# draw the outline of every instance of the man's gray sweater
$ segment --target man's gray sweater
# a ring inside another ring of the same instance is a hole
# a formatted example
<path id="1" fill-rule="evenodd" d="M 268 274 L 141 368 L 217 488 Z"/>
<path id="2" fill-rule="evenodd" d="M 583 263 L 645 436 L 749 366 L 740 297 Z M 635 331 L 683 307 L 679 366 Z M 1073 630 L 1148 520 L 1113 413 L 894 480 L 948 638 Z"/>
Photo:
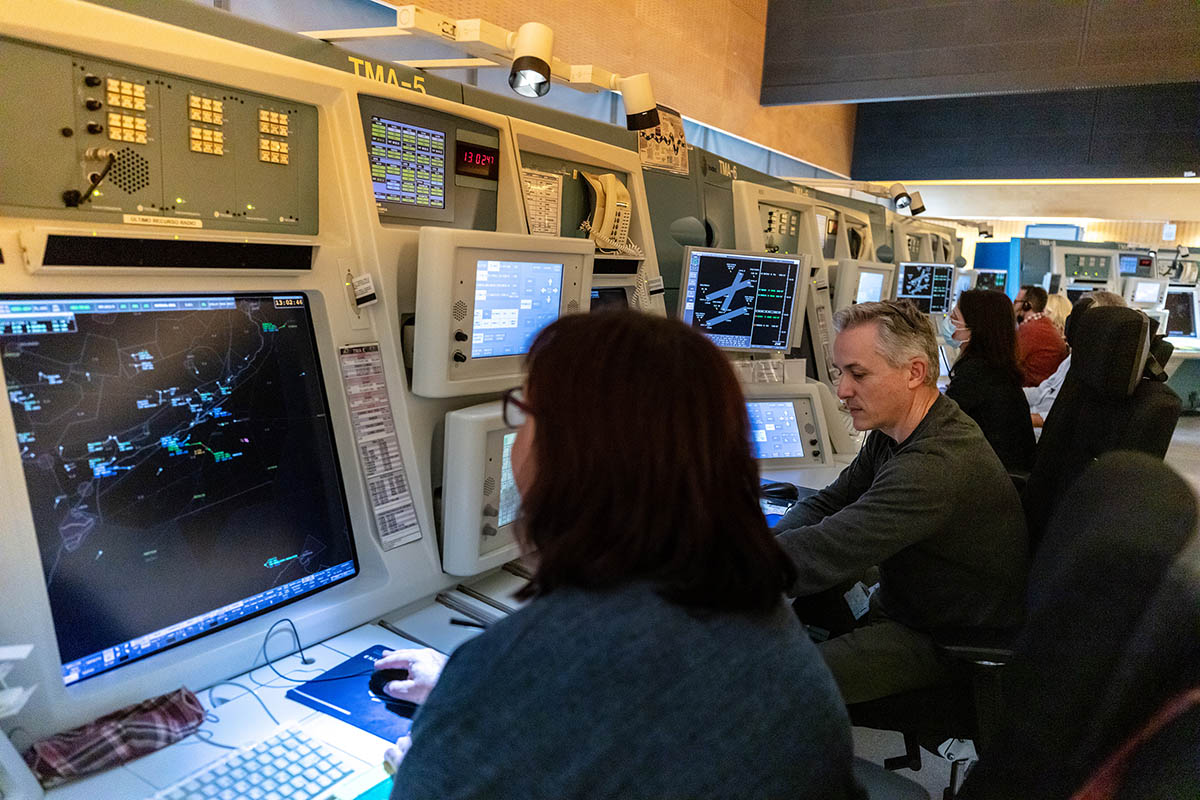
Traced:
<path id="1" fill-rule="evenodd" d="M 918 630 L 952 626 L 1011 626 L 1020 622 L 1028 560 L 1026 524 L 1018 495 L 1006 471 L 978 427 L 952 400 L 940 396 L 908 438 L 899 443 L 880 431 L 872 431 L 854 461 L 828 487 L 796 504 L 778 523 L 773 531 L 800 571 L 794 590 L 798 596 L 810 595 L 856 578 L 874 564 L 880 567 L 879 603 L 886 616 Z"/>

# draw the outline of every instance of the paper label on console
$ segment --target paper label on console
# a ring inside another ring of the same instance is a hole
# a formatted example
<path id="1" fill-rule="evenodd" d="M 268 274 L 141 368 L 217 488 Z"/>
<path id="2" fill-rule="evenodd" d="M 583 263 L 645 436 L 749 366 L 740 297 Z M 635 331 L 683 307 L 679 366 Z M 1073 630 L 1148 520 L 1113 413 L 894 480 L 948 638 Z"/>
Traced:
<path id="1" fill-rule="evenodd" d="M 561 212 L 563 175 L 531 169 L 522 169 L 522 178 L 526 212 L 530 234 L 537 235 L 560 236 Z"/>
<path id="2" fill-rule="evenodd" d="M 689 174 L 689 157 L 682 119 L 679 113 L 659 104 L 658 109 L 660 122 L 655 128 L 638 131 L 638 145 L 642 166 L 682 175 Z"/>
<path id="3" fill-rule="evenodd" d="M 344 346 L 339 349 L 339 361 L 356 444 L 380 543 L 386 551 L 420 539 L 421 533 L 403 461 L 402 453 L 392 413 L 380 349 L 377 343 Z"/>
<path id="4" fill-rule="evenodd" d="M 168 217 L 134 214 L 123 214 L 123 222 L 127 224 L 191 228 L 203 228 L 203 221 L 198 219 L 186 219 L 174 217 Z"/>

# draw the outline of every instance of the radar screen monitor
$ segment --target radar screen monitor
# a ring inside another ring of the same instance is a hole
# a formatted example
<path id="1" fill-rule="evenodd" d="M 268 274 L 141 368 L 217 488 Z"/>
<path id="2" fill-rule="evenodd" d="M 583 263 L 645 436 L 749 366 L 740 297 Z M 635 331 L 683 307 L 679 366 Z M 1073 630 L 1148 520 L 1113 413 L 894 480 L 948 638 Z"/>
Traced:
<path id="1" fill-rule="evenodd" d="M 503 564 L 519 556 L 514 533 L 520 501 L 512 470 L 511 451 L 518 433 L 503 423 L 501 402 L 495 401 L 450 412 L 446 415 L 442 497 L 443 517 L 443 570 L 452 575 L 471 576 Z"/>
<path id="2" fill-rule="evenodd" d="M 914 302 L 922 312 L 934 314 L 949 313 L 955 284 L 955 267 L 949 264 L 904 262 L 899 264 L 896 295 L 897 299 L 908 299 Z"/>
<path id="3" fill-rule="evenodd" d="M 294 293 L 166 296 L 0 296 L 0 348 L 29 502 L 66 685 L 73 684 L 245 620 L 353 578 L 358 566 L 307 297 Z"/>
<path id="4" fill-rule="evenodd" d="M 987 290 L 1006 291 L 1007 272 L 1003 271 L 999 271 L 979 270 L 976 279 L 974 288 Z"/>
<path id="5" fill-rule="evenodd" d="M 1168 337 L 1195 339 L 1198 337 L 1197 324 L 1197 308 L 1198 300 L 1196 287 L 1171 287 L 1167 292 L 1165 306 L 1168 315 L 1165 332 Z"/>
<path id="6" fill-rule="evenodd" d="M 1125 278 L 1123 297 L 1132 308 L 1151 309 L 1161 308 L 1166 296 L 1168 281 L 1164 278 Z"/>
<path id="7" fill-rule="evenodd" d="M 889 264 L 845 259 L 841 259 L 838 263 L 834 296 L 834 309 L 839 310 L 853 304 L 868 302 L 877 302 L 889 299 L 894 279 L 895 267 Z"/>
<path id="8" fill-rule="evenodd" d="M 684 282 L 680 300 L 680 319 L 705 333 L 722 349 L 747 352 L 786 351 L 791 348 L 793 330 L 799 331 L 803 312 L 803 288 L 808 277 L 808 255 L 773 255 L 689 247 L 684 250 Z"/>
<path id="9" fill-rule="evenodd" d="M 747 384 L 742 386 L 745 394 L 753 448 L 762 471 L 820 466 L 832 463 L 832 453 L 818 389 L 810 384 Z"/>
<path id="10" fill-rule="evenodd" d="M 413 376 L 414 393 L 427 397 L 450 397 L 505 389 L 520 382 L 524 357 L 537 333 L 564 314 L 588 310 L 594 249 L 592 240 L 431 227 L 422 227 L 419 240 Z"/>

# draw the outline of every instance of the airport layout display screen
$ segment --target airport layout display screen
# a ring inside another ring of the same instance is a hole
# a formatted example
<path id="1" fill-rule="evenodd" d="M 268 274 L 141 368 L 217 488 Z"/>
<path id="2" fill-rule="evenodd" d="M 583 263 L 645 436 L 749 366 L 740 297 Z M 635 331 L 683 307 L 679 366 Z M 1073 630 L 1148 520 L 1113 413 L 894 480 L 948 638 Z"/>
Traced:
<path id="1" fill-rule="evenodd" d="M 878 302 L 882 300 L 884 295 L 884 284 L 887 277 L 885 273 L 865 270 L 861 270 L 856 296 L 855 303 Z"/>
<path id="2" fill-rule="evenodd" d="M 482 259 L 477 261 L 471 358 L 480 358 L 526 354 L 536 334 L 560 316 L 564 263 L 552 263 Z"/>
<path id="3" fill-rule="evenodd" d="M 914 302 L 923 313 L 944 313 L 949 311 L 954 285 L 955 268 L 951 265 L 945 264 L 901 263 L 897 291 L 897 299 L 908 299 Z"/>
<path id="4" fill-rule="evenodd" d="M 751 436 L 757 459 L 804 458 L 805 454 L 794 406 L 791 401 L 747 401 L 747 410 L 750 422 Z"/>
<path id="5" fill-rule="evenodd" d="M 500 483 L 500 500 L 498 518 L 498 527 L 502 527 L 513 522 L 516 518 L 520 503 L 519 495 L 513 474 L 511 455 L 512 448 L 517 435 L 516 431 L 507 433 L 503 436 Z"/>
<path id="6" fill-rule="evenodd" d="M 991 271 L 980 271 L 977 276 L 975 289 L 1004 291 L 1006 283 L 1007 274 L 1005 272 Z"/>
<path id="7" fill-rule="evenodd" d="M 4 375 L 66 684 L 72 684 L 352 578 L 359 571 L 307 299 L 303 294 L 235 294 L 219 296 L 0 296 L 0 343 Z"/>
<path id="8" fill-rule="evenodd" d="M 367 146 L 372 182 L 375 198 L 379 202 L 388 202 L 411 206 L 441 209 L 445 208 L 446 180 L 446 135 L 442 132 L 372 115 Z"/>
<path id="9" fill-rule="evenodd" d="M 720 347 L 744 350 L 788 350 L 790 346 L 795 298 L 801 276 L 801 260 L 797 257 L 779 257 L 692 251 L 687 266 L 681 319 L 704 332 Z"/>
<path id="10" fill-rule="evenodd" d="M 1188 289 L 1184 291 L 1168 291 L 1166 296 L 1165 307 L 1168 312 L 1166 335 L 1174 337 L 1197 337 L 1195 314 L 1194 293 Z"/>

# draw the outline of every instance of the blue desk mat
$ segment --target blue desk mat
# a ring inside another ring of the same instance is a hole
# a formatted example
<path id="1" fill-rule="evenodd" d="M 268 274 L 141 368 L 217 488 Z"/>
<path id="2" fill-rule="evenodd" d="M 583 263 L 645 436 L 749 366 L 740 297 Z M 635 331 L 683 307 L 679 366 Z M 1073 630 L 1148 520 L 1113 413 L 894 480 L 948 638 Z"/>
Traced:
<path id="1" fill-rule="evenodd" d="M 369 678 L 375 661 L 390 649 L 383 645 L 376 645 L 350 658 L 314 679 L 290 689 L 286 696 L 291 699 L 391 742 L 409 733 L 412 720 L 395 712 L 369 690 Z"/>

